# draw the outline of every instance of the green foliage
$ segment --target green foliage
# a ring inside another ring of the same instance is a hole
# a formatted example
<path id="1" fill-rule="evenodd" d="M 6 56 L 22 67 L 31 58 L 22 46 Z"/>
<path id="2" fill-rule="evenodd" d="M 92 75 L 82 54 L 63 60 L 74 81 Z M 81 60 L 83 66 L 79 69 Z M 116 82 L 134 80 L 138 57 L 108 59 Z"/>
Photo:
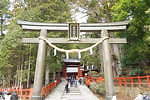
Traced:
<path id="1" fill-rule="evenodd" d="M 104 82 L 98 83 L 92 82 L 92 84 L 90 86 L 91 90 L 97 94 L 102 95 L 106 94 L 105 93 L 105 86 Z"/>
<path id="2" fill-rule="evenodd" d="M 150 12 L 149 14 L 150 1 L 148 0 L 104 0 L 98 1 L 100 0 L 81 0 L 77 2 L 76 0 L 76 2 L 73 0 L 73 1 L 81 7 L 87 11 L 85 12 L 88 16 L 88 22 L 106 22 L 123 21 L 128 20 L 130 21 L 128 27 L 128 29 L 124 32 L 118 33 L 114 33 L 116 34 L 112 36 L 119 37 L 126 37 L 128 41 L 128 44 L 123 46 L 124 54 L 121 60 L 122 60 L 123 66 L 124 67 L 138 66 L 142 67 L 145 66 L 149 66 L 150 62 L 150 51 L 149 53 L 150 47 L 150 34 L 149 29 L 147 30 L 146 31 L 145 26 L 148 26 L 150 23 Z M 92 37 L 99 37 L 98 35 L 94 34 L 92 34 Z M 87 60 L 88 56 L 87 58 L 84 58 Z"/>
<path id="3" fill-rule="evenodd" d="M 123 36 L 124 36 L 128 39 L 128 43 L 125 47 L 126 53 L 127 54 L 123 59 L 124 66 L 127 65 L 132 66 L 136 65 L 137 66 L 144 66 L 148 65 L 150 61 L 148 60 L 150 59 L 149 44 L 150 42 L 146 40 L 149 36 L 149 31 L 145 30 L 144 26 L 150 24 L 150 14 L 146 13 L 145 13 L 149 8 L 150 1 L 148 0 L 119 0 L 113 8 L 113 17 L 114 21 L 129 20 L 130 20 L 130 24 L 128 27 L 127 31 L 118 35 Z"/>
<path id="4" fill-rule="evenodd" d="M 20 28 L 18 26 L 14 25 L 11 25 L 13 26 L 8 28 L 11 30 L 9 34 L 6 34 L 4 39 L 2 40 L 0 46 L 1 44 L 0 49 L 0 57 L 1 55 L 0 60 L 0 67 L 4 67 L 3 66 L 8 64 L 9 66 L 10 64 L 8 60 L 9 58 L 11 62 L 12 63 L 15 59 L 17 60 L 18 58 L 16 54 L 17 53 L 19 52 L 18 47 L 20 44 L 20 42 L 15 38 L 19 38 L 21 37 L 20 34 Z M 13 58 L 14 56 L 14 60 Z"/>
<path id="5" fill-rule="evenodd" d="M 22 74 L 23 79 L 22 81 L 26 82 L 29 64 L 31 64 L 31 78 L 33 78 L 34 71 L 36 58 L 37 54 L 37 45 L 31 45 L 29 48 L 29 45 L 23 45 L 20 41 L 22 37 L 38 37 L 40 32 L 33 32 L 23 31 L 16 23 L 17 20 L 23 20 L 41 22 L 52 22 L 56 23 L 57 22 L 62 23 L 71 21 L 71 17 L 70 10 L 68 3 L 75 3 L 81 7 L 86 10 L 86 14 L 88 15 L 88 22 L 104 22 L 119 21 L 130 20 L 130 24 L 125 32 L 115 33 L 120 37 L 126 37 L 128 40 L 128 44 L 124 46 L 125 52 L 127 55 L 124 56 L 123 59 L 124 66 L 134 64 L 137 66 L 149 66 L 150 52 L 149 53 L 150 47 L 150 38 L 149 31 L 145 30 L 144 26 L 150 24 L 150 17 L 149 8 L 150 0 L 113 0 L 113 2 L 110 0 L 100 0 L 102 1 L 96 0 L 65 0 L 67 1 L 61 0 L 27 0 L 26 2 L 27 6 L 25 8 L 21 5 L 15 5 L 15 9 L 11 12 L 8 13 L 12 16 L 11 24 L 7 26 L 8 31 L 3 40 L 0 41 L 0 77 L 7 78 L 9 82 L 12 80 L 10 76 L 11 76 L 17 79 L 17 74 L 21 72 L 19 68 L 17 72 L 17 67 L 23 65 L 24 72 Z M 57 56 L 53 56 L 51 49 L 51 53 L 46 60 L 46 62 L 50 68 L 51 72 L 55 72 L 60 71 L 61 67 L 61 59 L 63 58 L 63 54 L 57 53 Z M 85 52 L 82 56 L 82 60 L 87 64 L 91 65 L 96 63 L 97 67 L 99 64 L 99 55 L 95 54 L 90 56 L 86 56 L 90 54 Z M 58 46 L 66 49 L 77 48 L 84 48 L 90 45 L 58 45 Z M 8 5 L 8 0 L 0 0 L 0 8 L 2 12 L 6 13 Z M 49 32 L 48 37 L 67 37 L 66 33 L 62 32 L 60 33 Z M 101 37 L 96 33 L 91 35 L 91 37 Z M 76 58 L 76 54 L 72 54 L 71 57 Z M 93 51 L 97 52 L 98 48 Z"/>
<path id="6" fill-rule="evenodd" d="M 27 78 L 29 70 L 28 69 L 29 65 L 31 65 L 30 74 L 30 79 L 33 79 L 34 75 L 36 58 L 37 54 L 37 45 L 26 45 L 22 44 L 20 40 L 24 37 L 37 37 L 39 36 L 39 32 L 35 32 L 23 31 L 19 25 L 17 25 L 16 21 L 19 20 L 23 20 L 41 22 L 60 22 L 58 23 L 66 22 L 70 20 L 70 15 L 69 8 L 67 3 L 62 1 L 63 0 L 40 0 L 38 3 L 37 0 L 29 0 L 26 2 L 27 6 L 25 7 L 24 7 L 20 4 L 15 5 L 15 9 L 11 12 L 12 11 L 9 12 L 11 15 L 13 19 L 9 22 L 12 24 L 9 24 L 7 28 L 8 32 L 2 41 L 0 41 L 0 75 L 4 76 L 5 80 L 8 74 L 14 78 L 16 81 L 18 78 L 19 77 L 23 77 L 18 79 L 20 80 L 18 81 L 27 82 Z M 51 62 L 52 63 L 48 63 L 52 71 L 59 71 L 61 67 L 60 60 L 52 56 L 48 56 L 51 58 L 49 62 Z M 49 33 L 48 37 L 54 37 L 65 36 L 64 33 L 64 32 L 56 34 L 57 33 Z M 9 81 L 5 84 L 10 83 L 11 79 L 12 80 L 10 76 L 8 80 Z M 20 73 L 22 73 L 22 76 L 20 76 Z M 21 71 L 21 66 L 22 68 L 23 71 Z"/>
<path id="7" fill-rule="evenodd" d="M 69 8 L 67 3 L 66 3 L 61 0 L 47 0 L 47 2 L 37 2 L 36 4 L 34 0 L 30 0 L 30 3 L 28 7 L 21 9 L 19 9 L 19 15 L 17 15 L 17 18 L 21 20 L 35 21 L 38 22 L 60 22 L 58 23 L 67 22 L 69 19 L 70 21 L 70 13 L 67 12 L 69 12 Z M 37 5 L 35 6 L 31 5 L 33 4 Z"/>
<path id="8" fill-rule="evenodd" d="M 61 70 L 62 66 L 61 61 L 59 57 L 60 56 L 47 56 L 46 62 L 47 62 L 50 69 L 50 72 L 59 72 Z"/>
<path id="9" fill-rule="evenodd" d="M 6 12 L 8 5 L 7 7 L 8 3 L 8 0 L 1 0 L 0 3 L 0 9 L 2 12 L 3 14 L 4 12 L 5 10 Z"/>

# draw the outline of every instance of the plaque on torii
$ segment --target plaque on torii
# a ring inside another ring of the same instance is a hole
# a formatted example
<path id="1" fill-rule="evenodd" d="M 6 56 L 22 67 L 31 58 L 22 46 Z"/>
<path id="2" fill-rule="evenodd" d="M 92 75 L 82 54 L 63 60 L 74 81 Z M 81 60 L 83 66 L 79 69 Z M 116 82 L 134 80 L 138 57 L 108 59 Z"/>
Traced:
<path id="1" fill-rule="evenodd" d="M 68 40 L 75 41 L 79 40 L 80 36 L 80 28 L 79 23 L 69 23 L 68 37 L 70 39 Z"/>
<path id="2" fill-rule="evenodd" d="M 85 23 L 77 24 L 79 23 L 73 24 L 69 24 L 71 25 L 59 23 L 41 23 L 33 22 L 21 21 L 16 22 L 20 25 L 21 25 L 22 29 L 27 30 L 37 31 L 41 31 L 40 33 L 40 37 L 42 37 L 46 38 L 47 36 L 47 31 L 67 32 L 69 33 L 68 35 L 69 39 L 65 38 L 48 38 L 48 41 L 51 43 L 93 43 L 97 43 L 102 38 L 107 37 L 109 37 L 102 42 L 102 47 L 103 51 L 102 52 L 103 56 L 104 72 L 105 81 L 106 93 L 106 100 L 112 100 L 112 99 L 115 95 L 113 80 L 112 74 L 112 70 L 110 48 L 110 43 L 127 43 L 127 40 L 124 38 L 110 38 L 108 34 L 110 30 L 111 31 L 116 31 L 125 30 L 128 23 L 128 21 L 119 22 L 107 23 L 90 23 L 92 24 Z M 45 57 L 46 47 L 46 43 L 44 40 L 37 38 L 23 38 L 22 41 L 24 43 L 39 43 L 37 58 L 36 64 L 35 75 L 34 84 L 33 89 L 32 100 L 41 100 L 40 93 L 42 86 L 43 74 Z M 80 39 L 79 36 L 80 36 L 79 33 L 81 32 L 101 32 L 101 38 L 90 38 Z M 68 27 L 69 25 L 69 29 Z"/>

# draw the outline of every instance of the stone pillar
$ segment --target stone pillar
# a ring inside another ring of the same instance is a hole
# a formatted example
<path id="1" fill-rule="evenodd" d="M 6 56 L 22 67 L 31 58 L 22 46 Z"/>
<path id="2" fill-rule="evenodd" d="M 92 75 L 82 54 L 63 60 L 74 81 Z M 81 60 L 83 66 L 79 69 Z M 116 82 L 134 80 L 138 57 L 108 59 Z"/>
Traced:
<path id="1" fill-rule="evenodd" d="M 44 71 L 45 67 L 44 69 L 45 58 L 46 48 L 46 44 L 44 40 L 40 39 L 39 42 L 38 52 L 37 55 L 36 66 L 35 71 L 34 82 L 33 89 L 32 100 L 42 100 L 42 98 L 40 94 L 41 94 L 42 84 L 43 86 Z M 41 38 L 42 37 L 46 37 L 47 35 L 47 31 L 48 30 L 42 29 L 40 33 Z"/>
<path id="2" fill-rule="evenodd" d="M 105 81 L 106 95 L 106 100 L 112 100 L 112 99 L 115 94 L 114 87 L 113 78 L 111 60 L 110 45 L 108 41 L 108 39 L 107 39 L 103 41 L 102 44 L 103 59 L 104 69 L 104 75 Z M 101 33 L 101 37 L 108 37 L 108 31 L 106 30 L 102 30 Z"/>

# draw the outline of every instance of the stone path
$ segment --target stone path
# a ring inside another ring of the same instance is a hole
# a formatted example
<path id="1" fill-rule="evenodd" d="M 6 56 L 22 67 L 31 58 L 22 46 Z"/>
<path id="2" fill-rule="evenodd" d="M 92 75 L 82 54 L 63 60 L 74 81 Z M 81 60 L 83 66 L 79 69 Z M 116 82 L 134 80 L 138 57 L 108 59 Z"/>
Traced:
<path id="1" fill-rule="evenodd" d="M 100 100 L 84 85 L 80 85 L 77 87 L 72 87 L 70 88 L 70 92 L 68 93 L 65 92 L 65 89 L 66 81 L 62 81 L 52 92 L 45 100 Z"/>
<path id="2" fill-rule="evenodd" d="M 64 93 L 61 98 L 61 100 L 84 100 L 84 97 L 82 96 L 79 88 L 71 87 L 69 93 L 64 92 Z"/>

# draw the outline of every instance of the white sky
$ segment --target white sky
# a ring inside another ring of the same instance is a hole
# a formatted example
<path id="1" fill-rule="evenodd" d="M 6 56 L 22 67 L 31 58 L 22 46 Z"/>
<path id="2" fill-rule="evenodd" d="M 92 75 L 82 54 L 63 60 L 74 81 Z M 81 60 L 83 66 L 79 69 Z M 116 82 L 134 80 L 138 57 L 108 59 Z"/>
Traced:
<path id="1" fill-rule="evenodd" d="M 76 22 L 81 23 L 87 23 L 88 16 L 84 13 L 81 12 L 85 11 L 84 12 L 86 11 L 84 9 L 80 7 L 77 7 L 73 6 L 76 8 L 71 10 L 72 17 Z M 77 8 L 79 11 L 78 12 L 74 10 Z"/>

